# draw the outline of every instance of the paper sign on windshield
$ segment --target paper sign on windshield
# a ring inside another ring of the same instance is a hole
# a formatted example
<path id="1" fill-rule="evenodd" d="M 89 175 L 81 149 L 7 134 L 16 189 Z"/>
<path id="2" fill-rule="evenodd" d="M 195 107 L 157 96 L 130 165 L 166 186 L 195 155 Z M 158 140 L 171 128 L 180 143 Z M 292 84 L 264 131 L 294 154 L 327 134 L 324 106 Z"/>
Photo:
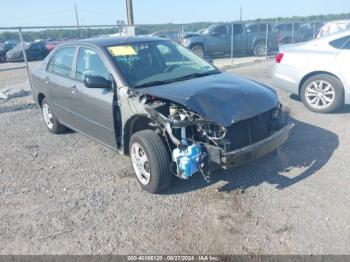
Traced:
<path id="1" fill-rule="evenodd" d="M 130 56 L 135 55 L 137 54 L 135 50 L 132 46 L 128 45 L 124 45 L 126 46 L 118 46 L 108 47 L 108 51 L 110 52 L 112 56 Z"/>

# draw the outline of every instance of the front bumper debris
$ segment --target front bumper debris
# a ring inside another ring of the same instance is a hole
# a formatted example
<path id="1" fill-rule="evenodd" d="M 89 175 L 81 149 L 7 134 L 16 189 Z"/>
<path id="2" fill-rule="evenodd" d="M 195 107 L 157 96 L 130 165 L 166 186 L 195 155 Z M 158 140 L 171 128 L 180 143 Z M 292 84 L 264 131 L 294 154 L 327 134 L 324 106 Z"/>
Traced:
<path id="1" fill-rule="evenodd" d="M 234 167 L 242 165 L 250 161 L 261 157 L 271 152 L 279 147 L 286 142 L 295 124 L 288 124 L 278 131 L 265 139 L 258 142 L 242 148 L 229 152 L 224 152 L 221 148 L 213 146 L 207 146 L 211 161 L 219 165 L 225 169 L 230 169 Z"/>

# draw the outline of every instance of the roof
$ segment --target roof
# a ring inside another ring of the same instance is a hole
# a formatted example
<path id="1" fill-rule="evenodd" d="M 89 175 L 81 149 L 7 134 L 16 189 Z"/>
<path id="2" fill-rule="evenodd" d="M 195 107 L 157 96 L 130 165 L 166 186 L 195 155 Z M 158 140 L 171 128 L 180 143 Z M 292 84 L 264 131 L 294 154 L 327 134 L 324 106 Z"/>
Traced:
<path id="1" fill-rule="evenodd" d="M 349 36 L 350 34 L 350 29 L 345 29 L 347 30 L 341 30 L 337 32 L 332 33 L 328 35 L 323 36 L 319 38 L 314 39 L 316 40 L 325 41 L 330 41 L 347 36 Z"/>
<path id="2" fill-rule="evenodd" d="M 143 42 L 162 41 L 169 41 L 163 38 L 153 37 L 100 37 L 98 38 L 92 38 L 75 41 L 75 43 L 87 43 L 93 44 L 104 47 L 109 46 L 124 44 L 128 44 L 135 43 Z"/>

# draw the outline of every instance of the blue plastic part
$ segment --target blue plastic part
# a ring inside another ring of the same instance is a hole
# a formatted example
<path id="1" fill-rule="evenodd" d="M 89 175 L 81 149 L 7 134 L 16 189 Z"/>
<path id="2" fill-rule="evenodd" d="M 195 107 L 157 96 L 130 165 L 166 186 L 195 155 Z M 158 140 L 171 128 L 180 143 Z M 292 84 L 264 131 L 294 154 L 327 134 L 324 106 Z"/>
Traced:
<path id="1" fill-rule="evenodd" d="M 182 178 L 187 179 L 192 176 L 192 175 L 198 171 L 199 164 L 201 151 L 201 146 L 196 144 L 195 144 L 188 146 L 185 150 L 181 150 L 177 147 L 173 152 L 173 157 L 175 161 L 176 161 L 178 166 L 178 170 L 180 173 Z"/>

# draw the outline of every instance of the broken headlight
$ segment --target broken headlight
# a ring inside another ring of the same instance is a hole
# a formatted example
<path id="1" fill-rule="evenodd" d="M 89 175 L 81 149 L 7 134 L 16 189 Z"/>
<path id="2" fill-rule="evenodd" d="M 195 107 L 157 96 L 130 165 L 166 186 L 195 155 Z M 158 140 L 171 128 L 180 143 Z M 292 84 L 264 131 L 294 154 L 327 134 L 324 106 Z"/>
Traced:
<path id="1" fill-rule="evenodd" d="M 226 134 L 226 128 L 220 125 L 218 125 L 214 123 L 200 123 L 198 124 L 197 125 L 197 131 L 201 133 L 202 133 L 202 135 L 206 137 L 213 142 L 216 143 L 216 141 L 220 140 L 224 138 Z"/>

